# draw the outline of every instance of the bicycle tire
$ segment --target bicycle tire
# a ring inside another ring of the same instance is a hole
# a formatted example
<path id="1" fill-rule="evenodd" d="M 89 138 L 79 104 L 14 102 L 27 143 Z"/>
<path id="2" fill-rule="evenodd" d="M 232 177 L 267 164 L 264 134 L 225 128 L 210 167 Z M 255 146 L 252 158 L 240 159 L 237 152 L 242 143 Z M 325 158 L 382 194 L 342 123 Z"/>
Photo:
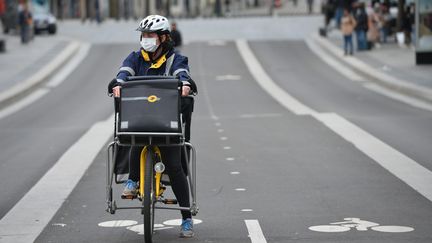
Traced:
<path id="1" fill-rule="evenodd" d="M 154 195 L 154 177 L 153 166 L 155 159 L 155 155 L 153 147 L 149 147 L 146 154 L 145 168 L 144 189 L 143 209 L 144 219 L 144 237 L 145 243 L 152 243 L 152 239 L 154 223 L 154 202 L 155 204 Z"/>

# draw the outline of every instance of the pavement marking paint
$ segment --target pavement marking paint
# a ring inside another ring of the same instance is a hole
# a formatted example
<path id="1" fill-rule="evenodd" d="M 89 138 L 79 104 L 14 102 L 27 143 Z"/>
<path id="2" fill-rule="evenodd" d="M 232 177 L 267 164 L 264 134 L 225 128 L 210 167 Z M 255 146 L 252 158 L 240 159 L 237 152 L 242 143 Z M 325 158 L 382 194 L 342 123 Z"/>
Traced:
<path id="1" fill-rule="evenodd" d="M 246 191 L 246 189 L 244 188 L 236 188 L 235 191 Z"/>
<path id="2" fill-rule="evenodd" d="M 139 222 L 132 220 L 114 220 L 112 221 L 107 221 L 99 223 L 98 226 L 103 227 L 125 227 L 135 225 Z"/>
<path id="3" fill-rule="evenodd" d="M 321 225 L 313 226 L 309 227 L 309 230 L 318 232 L 329 233 L 336 233 L 350 231 L 351 229 L 355 229 L 358 231 L 365 231 L 372 230 L 380 232 L 393 233 L 404 233 L 414 231 L 414 228 L 405 226 L 397 226 L 393 225 L 387 226 L 381 226 L 377 223 L 359 219 L 361 218 L 344 218 L 345 221 L 339 222 L 330 223 L 329 225 Z"/>
<path id="4" fill-rule="evenodd" d="M 87 169 L 112 135 L 112 127 L 114 116 L 104 121 L 96 123 L 74 144 L 67 150 L 55 164 L 24 196 L 0 221 L 0 238 L 1 242 L 25 243 L 34 241 L 43 230 L 70 194 L 80 180 Z"/>
<path id="5" fill-rule="evenodd" d="M 228 161 L 234 161 L 235 159 L 236 158 L 229 157 L 225 159 Z"/>
<path id="6" fill-rule="evenodd" d="M 220 133 L 224 132 L 224 129 L 219 129 L 217 130 L 219 134 Z"/>
<path id="7" fill-rule="evenodd" d="M 310 50 L 313 52 L 327 64 L 344 76 L 348 78 L 350 80 L 360 82 L 365 80 L 365 78 L 361 76 L 356 73 L 351 69 L 347 67 L 340 62 L 338 61 L 330 55 L 326 53 L 316 44 L 309 38 L 305 40 L 305 41 Z"/>
<path id="8" fill-rule="evenodd" d="M 63 66 L 65 67 L 59 71 L 46 85 L 48 87 L 52 88 L 57 86 L 63 82 L 66 78 L 71 73 L 77 68 L 79 64 L 81 64 L 88 54 L 91 47 L 91 44 L 87 43 L 83 43 L 80 48 L 77 54 L 69 61 L 67 65 Z"/>
<path id="9" fill-rule="evenodd" d="M 432 111 L 432 106 L 431 104 L 415 98 L 400 94 L 400 93 L 387 89 L 375 84 L 365 84 L 364 87 L 373 91 L 391 98 L 410 105 L 414 107 L 420 108 L 425 110 Z"/>
<path id="10" fill-rule="evenodd" d="M 57 86 L 66 79 L 66 78 L 84 59 L 87 55 L 91 46 L 90 44 L 81 44 L 81 48 L 79 50 L 78 54 L 65 64 L 62 69 L 51 78 L 45 86 L 37 89 L 15 103 L 13 103 L 0 111 L 0 119 L 8 116 L 16 112 L 33 103 L 51 91 L 51 89 Z M 75 48 L 75 45 L 71 45 L 70 48 Z M 43 77 L 48 76 L 48 74 L 44 74 Z M 40 74 L 36 74 L 37 77 L 41 76 Z"/>
<path id="11" fill-rule="evenodd" d="M 264 71 L 245 40 L 237 40 L 236 43 L 239 51 L 242 57 L 253 77 L 261 86 L 267 92 L 287 109 L 298 115 L 310 115 L 325 125 L 344 139 L 356 146 L 359 150 L 379 164 L 429 200 L 432 201 L 432 172 L 405 155 L 350 122 L 342 117 L 334 113 L 325 113 L 321 114 L 306 106 L 294 99 L 284 90 L 277 86 L 271 78 Z"/>
<path id="12" fill-rule="evenodd" d="M 241 212 L 251 212 L 254 210 L 252 209 L 241 209 Z"/>
<path id="13" fill-rule="evenodd" d="M 228 146 L 226 146 L 225 145 L 224 150 L 230 150 L 232 148 Z"/>
<path id="14" fill-rule="evenodd" d="M 38 84 L 44 80 L 55 71 L 61 67 L 76 51 L 80 46 L 81 43 L 77 41 L 73 41 L 67 46 L 55 57 L 46 65 L 43 67 L 36 73 L 22 82 L 20 82 L 3 92 L 0 92 L 0 102 L 2 102 L 10 99 Z"/>
<path id="15" fill-rule="evenodd" d="M 1 110 L 0 111 L 0 119 L 1 119 L 10 115 L 16 112 L 33 103 L 45 95 L 49 92 L 49 89 L 44 88 L 40 88 L 33 92 L 29 95 L 15 103 L 12 104 Z"/>
<path id="16" fill-rule="evenodd" d="M 229 173 L 232 175 L 236 175 L 240 174 L 240 172 L 234 171 Z"/>
<path id="17" fill-rule="evenodd" d="M 393 148 L 367 132 L 363 130 L 337 114 L 331 113 L 326 113 L 324 114 L 315 114 L 314 117 L 343 138 L 351 143 L 359 150 L 375 161 L 384 168 L 403 181 L 425 197 L 431 201 L 432 201 L 432 172 L 405 155 Z"/>
<path id="18" fill-rule="evenodd" d="M 180 219 L 174 219 L 172 220 L 168 220 L 163 222 L 164 225 L 171 226 L 180 226 L 182 222 L 182 220 Z M 194 225 L 202 223 L 203 221 L 199 219 L 193 218 L 193 223 Z"/>
<path id="19" fill-rule="evenodd" d="M 257 83 L 269 94 L 275 99 L 283 106 L 287 109 L 298 115 L 303 115 L 316 113 L 317 112 L 301 103 L 296 99 L 287 93 L 276 84 L 274 82 L 266 72 L 261 65 L 253 53 L 248 44 L 246 40 L 240 39 L 242 40 L 236 40 L 236 44 L 240 54 L 244 61 L 249 71 L 252 75 Z"/>
<path id="20" fill-rule="evenodd" d="M 228 139 L 227 137 L 220 137 L 220 139 L 224 141 Z"/>
<path id="21" fill-rule="evenodd" d="M 248 230 L 250 239 L 252 243 L 267 243 L 267 242 L 264 236 L 261 228 L 259 224 L 258 220 L 244 220 Z"/>
<path id="22" fill-rule="evenodd" d="M 216 77 L 216 80 L 219 81 L 231 81 L 240 80 L 241 78 L 241 76 L 239 75 L 234 75 L 228 74 L 226 75 L 221 75 Z"/>

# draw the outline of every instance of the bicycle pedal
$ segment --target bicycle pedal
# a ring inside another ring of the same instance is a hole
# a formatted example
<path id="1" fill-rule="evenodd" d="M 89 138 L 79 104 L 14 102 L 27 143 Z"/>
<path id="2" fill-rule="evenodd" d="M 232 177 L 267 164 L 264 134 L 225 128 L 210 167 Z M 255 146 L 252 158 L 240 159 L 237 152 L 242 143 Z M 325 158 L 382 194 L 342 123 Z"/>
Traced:
<path id="1" fill-rule="evenodd" d="M 136 196 L 138 195 L 121 195 L 121 198 L 124 199 L 128 199 L 132 200 L 138 197 Z"/>
<path id="2" fill-rule="evenodd" d="M 175 199 L 164 199 L 162 202 L 165 204 L 173 205 L 178 203 L 179 202 Z"/>

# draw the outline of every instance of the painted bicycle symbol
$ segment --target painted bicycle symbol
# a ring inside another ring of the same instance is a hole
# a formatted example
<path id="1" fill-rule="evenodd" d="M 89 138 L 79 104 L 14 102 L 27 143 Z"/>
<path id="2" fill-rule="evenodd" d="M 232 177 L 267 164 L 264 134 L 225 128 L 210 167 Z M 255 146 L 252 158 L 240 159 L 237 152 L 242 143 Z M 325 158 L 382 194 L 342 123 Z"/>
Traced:
<path id="1" fill-rule="evenodd" d="M 353 228 L 359 231 L 366 231 L 369 229 L 380 232 L 395 233 L 401 233 L 410 232 L 414 230 L 414 228 L 405 226 L 385 225 L 380 226 L 379 224 L 374 222 L 363 220 L 359 218 L 344 218 L 345 221 L 339 222 L 330 223 L 330 225 L 321 225 L 313 226 L 309 227 L 310 230 L 320 232 L 329 232 L 334 233 L 350 231 Z"/>

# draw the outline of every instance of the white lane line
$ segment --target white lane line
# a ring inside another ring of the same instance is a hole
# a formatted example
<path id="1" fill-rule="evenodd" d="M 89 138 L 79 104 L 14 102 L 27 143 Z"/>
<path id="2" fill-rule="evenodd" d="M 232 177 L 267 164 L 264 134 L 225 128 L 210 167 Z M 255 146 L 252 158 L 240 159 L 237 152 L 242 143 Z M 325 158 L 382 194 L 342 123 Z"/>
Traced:
<path id="1" fill-rule="evenodd" d="M 220 137 L 220 139 L 224 141 L 228 139 L 227 137 Z"/>
<path id="2" fill-rule="evenodd" d="M 112 134 L 113 115 L 110 118 L 105 121 L 94 124 L 79 140 L 68 149 L 56 163 L 33 187 L 0 221 L 0 241 L 3 243 L 7 242 L 20 243 L 33 242 L 43 230 L 67 198 L 79 181 L 89 166 L 94 160 L 96 156 L 106 143 Z"/>
<path id="3" fill-rule="evenodd" d="M 90 49 L 91 45 L 87 43 L 81 44 L 78 55 L 77 53 L 67 64 L 63 66 L 63 68 L 50 79 L 46 85 L 47 88 L 41 88 L 37 89 L 22 99 L 17 102 L 11 104 L 0 111 L 0 119 L 8 116 L 16 112 L 33 103 L 51 91 L 51 89 L 57 86 L 65 80 L 69 75 L 85 58 L 87 56 Z M 43 74 L 46 76 L 49 74 Z"/>
<path id="4" fill-rule="evenodd" d="M 275 85 L 273 81 L 267 76 L 265 82 L 260 85 L 265 86 L 264 90 L 279 89 L 277 92 L 267 92 L 275 99 L 282 103 L 284 107 L 290 110 L 297 110 L 298 107 L 302 107 L 301 112 L 295 114 L 311 115 L 324 124 L 347 141 L 355 145 L 361 151 L 404 182 L 432 202 L 432 185 L 432 172 L 427 169 L 408 157 L 350 122 L 337 114 L 320 114 L 297 101 L 292 103 L 290 99 L 279 99 L 282 92 L 289 96 L 286 91 Z M 245 63 L 252 62 L 247 67 L 252 67 L 259 64 L 254 55 L 244 41 L 236 41 L 240 53 L 247 51 L 248 55 L 242 55 Z M 259 72 L 250 71 L 258 83 L 260 79 Z M 255 67 L 259 70 L 263 67 Z"/>
<path id="5" fill-rule="evenodd" d="M 77 54 L 68 62 L 69 63 L 49 81 L 46 86 L 52 88 L 57 86 L 63 82 L 70 73 L 77 68 L 77 67 L 85 58 L 88 54 L 91 47 L 91 44 L 87 43 L 83 43 Z"/>
<path id="6" fill-rule="evenodd" d="M 232 175 L 236 175 L 240 174 L 240 172 L 234 171 L 229 173 Z"/>
<path id="7" fill-rule="evenodd" d="M 64 64 L 64 63 L 80 46 L 80 42 L 76 41 L 72 41 L 67 47 L 62 50 L 62 52 L 53 59 L 36 73 L 27 79 L 22 82 L 20 82 L 5 91 L 0 93 L 0 102 L 11 98 L 21 93 L 31 87 L 39 83 Z"/>
<path id="8" fill-rule="evenodd" d="M 432 201 L 432 172 L 427 169 L 405 155 L 381 141 L 377 138 L 338 115 L 333 113 L 326 114 L 316 114 L 313 116 L 346 140 L 352 143 L 355 147 L 374 160 L 383 167 L 417 191 L 431 201 Z"/>
<path id="9" fill-rule="evenodd" d="M 244 188 L 236 188 L 235 191 L 246 191 L 246 189 Z"/>
<path id="10" fill-rule="evenodd" d="M 40 88 L 33 92 L 29 95 L 15 103 L 12 104 L 1 110 L 0 111 L 0 119 L 2 119 L 16 112 L 33 103 L 37 100 L 42 97 L 49 92 L 49 89 L 44 88 Z"/>
<path id="11" fill-rule="evenodd" d="M 296 99 L 287 93 L 282 90 L 270 77 L 265 71 L 253 53 L 248 44 L 247 41 L 242 39 L 243 40 L 236 40 L 236 44 L 240 54 L 242 57 L 249 71 L 252 75 L 257 83 L 269 94 L 275 99 L 283 106 L 287 109 L 298 115 L 312 114 L 317 112 L 301 103 Z"/>
<path id="12" fill-rule="evenodd" d="M 225 159 L 228 161 L 234 161 L 235 159 L 236 158 L 229 157 Z"/>
<path id="13" fill-rule="evenodd" d="M 258 220 L 244 220 L 248 230 L 250 239 L 252 243 L 267 243 L 267 242 L 264 236 Z"/>
<path id="14" fill-rule="evenodd" d="M 253 212 L 253 209 L 241 209 L 241 212 Z"/>
<path id="15" fill-rule="evenodd" d="M 228 146 L 226 146 L 225 145 L 224 150 L 230 150 L 232 148 Z"/>
<path id="16" fill-rule="evenodd" d="M 418 99 L 403 95 L 397 92 L 392 91 L 386 88 L 384 88 L 375 84 L 366 84 L 363 86 L 373 91 L 399 101 L 410 105 L 414 107 L 420 108 L 425 110 L 432 111 L 432 106 L 431 104 Z"/>
<path id="17" fill-rule="evenodd" d="M 360 59 L 354 57 L 350 57 L 350 58 L 343 59 L 345 63 L 353 67 L 355 67 L 361 70 L 374 78 L 393 86 L 410 90 L 412 92 L 416 92 L 432 100 L 432 89 L 427 87 L 418 85 L 408 81 L 399 79 L 384 72 L 382 72 L 360 60 Z M 313 34 L 312 38 L 331 52 L 337 55 L 339 51 L 337 47 L 325 38 L 320 38 L 317 34 Z"/>

